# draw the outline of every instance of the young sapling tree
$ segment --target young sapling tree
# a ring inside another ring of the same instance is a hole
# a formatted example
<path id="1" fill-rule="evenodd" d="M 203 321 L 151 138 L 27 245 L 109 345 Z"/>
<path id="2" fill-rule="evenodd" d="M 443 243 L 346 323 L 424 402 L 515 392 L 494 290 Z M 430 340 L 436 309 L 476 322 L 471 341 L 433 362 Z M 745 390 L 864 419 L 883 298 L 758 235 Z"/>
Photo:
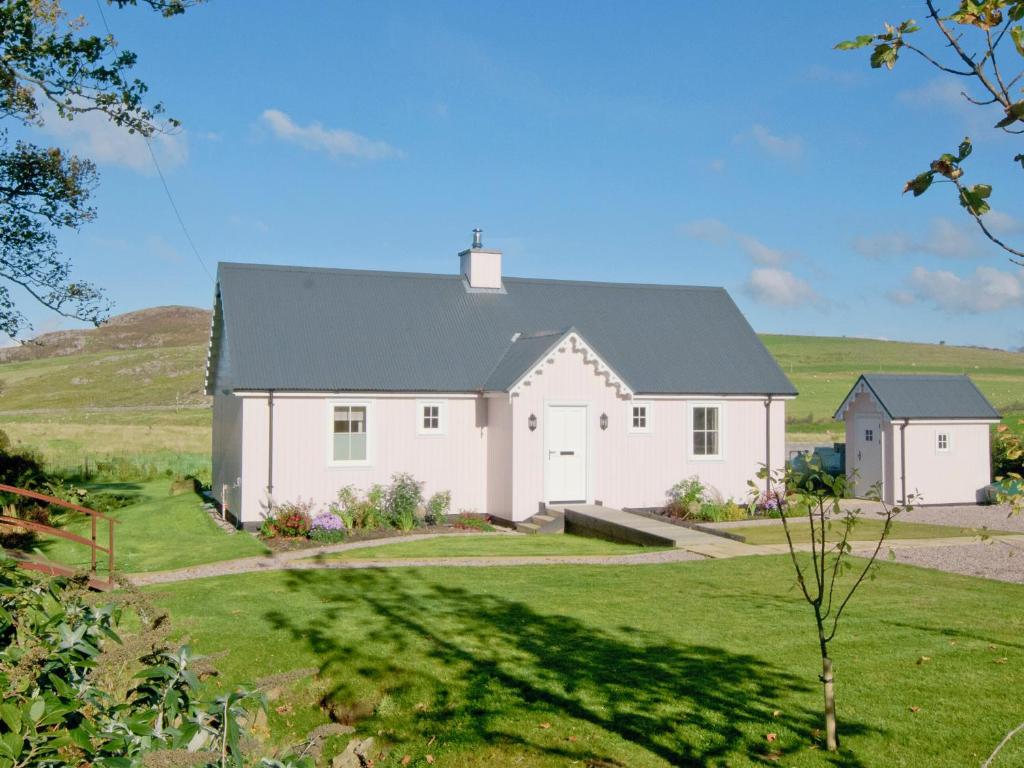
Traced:
<path id="1" fill-rule="evenodd" d="M 768 497 L 775 497 L 800 592 L 812 609 L 822 668 L 820 679 L 823 687 L 826 746 L 830 752 L 838 751 L 838 742 L 834 679 L 830 644 L 836 637 L 842 616 L 854 595 L 865 580 L 874 577 L 879 554 L 898 514 L 911 509 L 912 495 L 897 505 L 885 504 L 876 486 L 867 499 L 881 507 L 879 514 L 884 523 L 877 541 L 871 546 L 866 560 L 853 560 L 851 538 L 856 526 L 865 514 L 861 508 L 841 503 L 849 497 L 850 482 L 845 475 L 832 475 L 823 469 L 820 462 L 813 459 L 805 467 L 771 472 L 764 467 L 758 475 L 768 483 Z M 807 532 L 802 531 L 804 519 L 807 523 Z M 751 482 L 755 494 L 760 490 Z"/>

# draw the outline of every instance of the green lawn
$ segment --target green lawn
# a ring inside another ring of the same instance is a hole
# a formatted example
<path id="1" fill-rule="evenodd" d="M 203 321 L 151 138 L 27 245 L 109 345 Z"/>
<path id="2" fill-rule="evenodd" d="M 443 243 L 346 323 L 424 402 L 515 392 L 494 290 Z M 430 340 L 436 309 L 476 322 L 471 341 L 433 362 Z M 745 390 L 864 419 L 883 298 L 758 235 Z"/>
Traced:
<path id="1" fill-rule="evenodd" d="M 115 526 L 116 570 L 130 573 L 178 568 L 222 560 L 258 555 L 268 551 L 261 542 L 247 533 L 228 534 L 219 528 L 202 508 L 199 497 L 191 493 L 168 497 L 169 481 L 161 480 L 143 483 L 118 483 L 90 486 L 94 489 L 135 496 L 139 501 L 110 513 L 121 523 Z M 86 568 L 89 564 L 89 550 L 85 546 L 65 540 L 41 537 L 41 549 L 48 559 Z M 70 513 L 62 518 L 66 521 L 64 528 L 88 537 L 89 522 L 76 514 Z M 106 544 L 106 524 L 101 521 L 98 530 L 99 543 Z"/>
<path id="2" fill-rule="evenodd" d="M 279 743 L 293 743 L 326 719 L 325 709 L 393 748 L 377 768 L 393 768 L 408 754 L 419 767 L 430 753 L 439 767 L 470 768 L 500 766 L 741 766 L 771 764 L 790 766 L 977 766 L 1021 716 L 1015 705 L 1024 684 L 1024 615 L 1014 608 L 1024 600 L 1024 587 L 885 563 L 851 603 L 834 650 L 843 757 L 832 761 L 817 746 L 821 697 L 817 651 L 809 609 L 797 596 L 788 557 L 777 556 L 643 566 L 559 566 L 274 572 L 164 585 L 152 589 L 157 602 L 171 611 L 176 631 L 202 653 L 228 652 L 216 660 L 222 687 L 312 666 L 320 673 L 287 686 L 270 707 L 270 729 Z M 1024 738 L 1010 744 L 997 766 L 1024 763 Z"/>
<path id="3" fill-rule="evenodd" d="M 516 536 L 496 534 L 488 536 L 451 536 L 435 539 L 416 541 L 408 541 L 327 555 L 325 559 L 385 559 L 394 558 L 407 559 L 443 557 L 474 557 L 588 555 L 619 555 L 658 551 L 662 548 L 646 547 L 572 535 L 542 535 Z"/>
<path id="4" fill-rule="evenodd" d="M 983 532 L 979 529 L 972 529 L 941 525 L 895 521 L 889 535 L 889 539 L 910 539 L 941 538 L 963 536 L 977 536 Z M 743 536 L 747 544 L 755 545 L 782 544 L 786 543 L 785 530 L 780 522 L 774 525 L 759 525 L 730 528 L 729 533 Z M 875 519 L 862 519 L 857 522 L 851 533 L 850 541 L 877 541 L 883 529 L 883 522 Z M 810 543 L 810 525 L 805 521 L 792 521 L 791 526 L 795 541 Z M 841 536 L 843 526 L 839 523 L 832 523 L 827 530 L 828 540 L 835 541 Z M 986 534 L 1006 533 L 1001 531 L 985 531 Z"/>

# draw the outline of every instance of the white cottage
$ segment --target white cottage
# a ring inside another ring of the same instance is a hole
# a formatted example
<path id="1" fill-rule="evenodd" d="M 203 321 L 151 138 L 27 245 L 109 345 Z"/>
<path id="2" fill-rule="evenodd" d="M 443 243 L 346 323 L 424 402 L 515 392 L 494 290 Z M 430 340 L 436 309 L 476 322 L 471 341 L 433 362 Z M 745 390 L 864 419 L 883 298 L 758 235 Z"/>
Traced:
<path id="1" fill-rule="evenodd" d="M 845 421 L 847 473 L 854 477 L 857 496 L 867 495 L 873 487 L 880 485 L 882 498 L 889 503 L 901 502 L 909 494 L 917 495 L 916 504 L 940 504 L 973 503 L 984 500 L 986 488 L 991 481 L 990 426 L 1000 420 L 1000 416 L 967 376 L 862 374 L 833 417 Z"/>
<path id="2" fill-rule="evenodd" d="M 745 498 L 760 466 L 782 467 L 784 456 L 785 402 L 797 393 L 725 291 L 719 288 L 579 282 L 505 277 L 500 252 L 483 248 L 477 232 L 472 247 L 460 253 L 460 272 L 448 275 L 230 264 L 219 265 L 207 382 L 213 399 L 213 492 L 237 523 L 257 527 L 269 499 L 331 501 L 343 485 L 364 489 L 405 471 L 426 482 L 426 491 L 451 490 L 453 510 L 468 510 L 510 521 L 526 521 L 548 502 L 579 502 L 638 507 L 660 505 L 674 482 L 695 474 L 724 497 Z"/>

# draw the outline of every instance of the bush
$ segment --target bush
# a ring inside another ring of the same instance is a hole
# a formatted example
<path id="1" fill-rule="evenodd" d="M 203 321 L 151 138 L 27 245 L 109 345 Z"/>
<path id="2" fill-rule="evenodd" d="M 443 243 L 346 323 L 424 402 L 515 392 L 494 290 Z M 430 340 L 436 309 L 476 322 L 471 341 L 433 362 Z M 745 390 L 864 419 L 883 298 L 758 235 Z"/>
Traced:
<path id="1" fill-rule="evenodd" d="M 272 506 L 264 518 L 260 531 L 260 535 L 266 538 L 273 538 L 277 537 L 286 538 L 305 537 L 309 533 L 312 523 L 312 517 L 311 512 L 315 505 L 312 501 L 305 501 L 301 500 L 294 502 L 285 502 Z"/>
<path id="2" fill-rule="evenodd" d="M 783 501 L 775 491 L 769 492 L 762 492 L 751 505 L 749 511 L 752 517 L 777 518 L 781 517 L 780 506 Z"/>
<path id="3" fill-rule="evenodd" d="M 451 495 L 450 491 L 440 491 L 433 494 L 427 502 L 426 507 L 426 522 L 431 525 L 442 525 L 446 523 L 451 504 Z"/>
<path id="4" fill-rule="evenodd" d="M 696 475 L 676 483 L 668 492 L 668 502 L 663 511 L 670 516 L 682 519 L 700 518 L 702 506 L 713 502 L 707 487 L 700 480 Z"/>
<path id="5" fill-rule="evenodd" d="M 468 530 L 474 530 L 486 532 L 492 532 L 496 529 L 488 520 L 470 516 L 468 513 L 462 512 L 452 523 L 453 527 Z"/>
<path id="6" fill-rule="evenodd" d="M 289 754 L 275 762 L 262 761 L 251 745 L 259 744 L 245 731 L 245 724 L 254 722 L 257 709 L 267 710 L 264 696 L 238 688 L 214 699 L 201 690 L 201 679 L 212 673 L 208 662 L 192 654 L 187 646 L 171 649 L 161 639 L 168 632 L 167 617 L 135 592 L 120 602 L 136 607 L 132 621 L 122 622 L 139 627 L 133 643 L 122 644 L 118 634 L 123 608 L 115 603 L 103 604 L 86 593 L 82 579 L 37 578 L 16 567 L 14 561 L 0 555 L 0 704 L 2 740 L 0 766 L 115 766 L 170 765 L 159 757 L 148 763 L 145 754 L 180 752 L 174 764 L 213 766 L 267 765 L 312 768 L 312 761 Z M 133 647 L 150 649 L 147 654 L 137 659 Z"/>
<path id="7" fill-rule="evenodd" d="M 312 540 L 322 543 L 335 543 L 343 540 L 346 535 L 346 526 L 340 517 L 328 510 L 317 514 L 312 520 L 308 536 Z"/>
<path id="8" fill-rule="evenodd" d="M 392 478 L 392 483 L 387 489 L 384 496 L 386 514 L 389 522 L 395 527 L 402 531 L 410 531 L 419 524 L 417 513 L 422 502 L 422 490 L 424 483 L 415 480 L 409 473 L 396 473 Z"/>

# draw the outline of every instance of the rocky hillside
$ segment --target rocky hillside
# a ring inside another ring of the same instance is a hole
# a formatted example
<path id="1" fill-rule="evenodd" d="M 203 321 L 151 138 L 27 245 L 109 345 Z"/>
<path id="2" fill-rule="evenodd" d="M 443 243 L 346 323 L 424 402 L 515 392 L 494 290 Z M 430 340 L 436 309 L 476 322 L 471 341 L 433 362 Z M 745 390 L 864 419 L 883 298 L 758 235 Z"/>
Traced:
<path id="1" fill-rule="evenodd" d="M 194 307 L 178 306 L 163 306 L 122 314 L 114 317 L 98 328 L 59 331 L 40 335 L 27 344 L 0 349 L 0 363 L 112 351 L 182 347 L 207 344 L 210 326 L 210 311 Z"/>

